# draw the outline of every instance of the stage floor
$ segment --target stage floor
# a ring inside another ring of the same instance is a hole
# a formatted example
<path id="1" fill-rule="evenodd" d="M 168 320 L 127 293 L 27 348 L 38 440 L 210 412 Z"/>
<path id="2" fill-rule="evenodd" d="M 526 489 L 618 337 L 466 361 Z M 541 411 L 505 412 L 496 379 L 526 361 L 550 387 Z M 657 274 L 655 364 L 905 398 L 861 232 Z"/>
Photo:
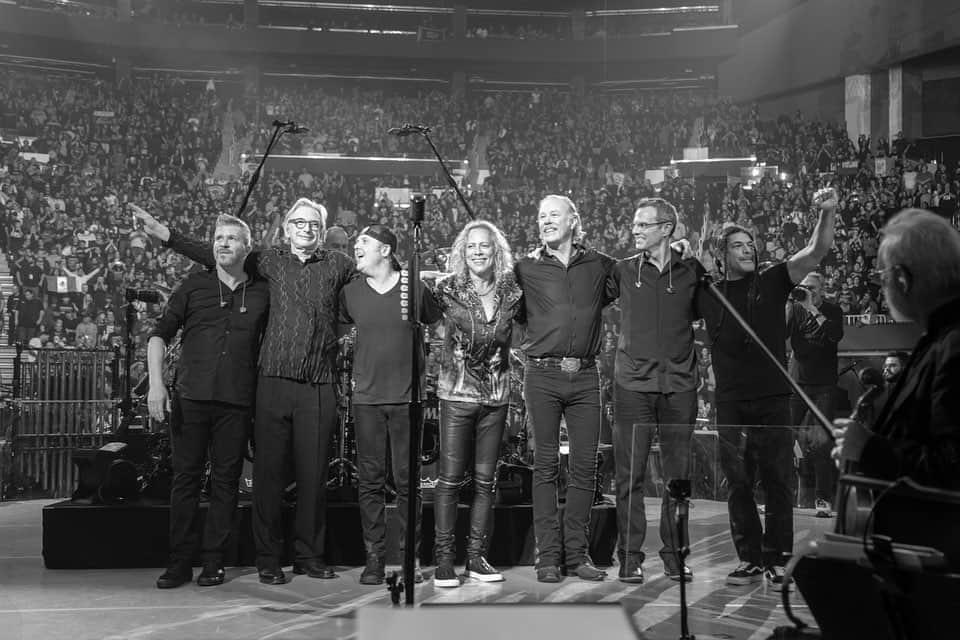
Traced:
<path id="1" fill-rule="evenodd" d="M 289 583 L 276 588 L 259 584 L 255 570 L 248 568 L 227 569 L 227 582 L 220 587 L 202 588 L 193 584 L 170 590 L 155 589 L 156 569 L 93 570 L 46 570 L 41 555 L 41 509 L 52 501 L 0 502 L 0 638 L 6 640 L 192 639 L 356 639 L 404 637 L 401 628 L 358 631 L 358 611 L 383 614 L 392 607 L 386 587 L 365 587 L 358 583 L 360 567 L 341 567 L 338 580 L 322 581 L 288 573 Z M 433 567 L 425 567 L 428 580 L 416 590 L 417 609 L 402 616 L 418 620 L 421 638 L 454 638 L 465 636 L 431 605 L 497 604 L 502 605 L 619 605 L 645 640 L 675 640 L 680 636 L 679 585 L 665 578 L 656 552 L 659 499 L 647 499 L 649 529 L 645 585 L 628 585 L 616 581 L 616 566 L 610 570 L 612 578 L 599 583 L 568 578 L 558 585 L 538 584 L 532 567 L 504 568 L 505 582 L 492 584 L 467 582 L 457 589 L 435 589 L 429 579 Z M 696 499 L 690 512 L 692 551 L 689 563 L 696 577 L 688 586 L 690 631 L 699 639 L 755 640 L 767 638 L 776 626 L 787 625 L 779 594 L 762 583 L 748 587 L 726 587 L 724 578 L 736 563 L 724 503 Z M 461 625 L 476 613 L 490 638 L 531 638 L 529 625 L 498 634 L 496 615 L 483 615 L 483 607 L 463 607 L 457 611 Z M 812 510 L 795 510 L 795 543 L 814 538 L 832 527 L 833 520 L 815 518 Z M 594 637 L 623 637 L 626 621 L 619 615 L 602 615 L 596 628 L 590 627 Z M 545 606 L 528 609 L 530 626 L 563 619 Z M 812 625 L 814 621 L 795 589 L 790 599 L 798 616 Z M 583 613 L 605 612 L 616 608 L 593 607 Z"/>

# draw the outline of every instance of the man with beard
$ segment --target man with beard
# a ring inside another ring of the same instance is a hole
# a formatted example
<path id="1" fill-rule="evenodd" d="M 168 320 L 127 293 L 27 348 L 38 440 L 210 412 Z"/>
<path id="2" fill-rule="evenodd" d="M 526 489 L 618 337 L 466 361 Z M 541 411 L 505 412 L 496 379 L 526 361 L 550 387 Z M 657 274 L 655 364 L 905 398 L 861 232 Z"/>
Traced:
<path id="1" fill-rule="evenodd" d="M 204 464 L 208 457 L 211 467 L 209 504 L 202 541 L 203 570 L 198 579 L 199 586 L 214 586 L 224 583 L 223 552 L 235 520 L 239 479 L 249 435 L 258 353 L 267 315 L 269 293 L 265 281 L 251 279 L 244 271 L 244 262 L 251 249 L 250 230 L 244 222 L 230 215 L 217 218 L 212 253 L 216 262 L 215 270 L 192 273 L 174 290 L 148 343 L 149 390 L 148 407 L 152 418 L 161 422 L 169 411 L 173 475 L 170 498 L 170 559 L 166 572 L 157 579 L 157 588 L 174 588 L 192 580 L 192 559 L 201 548 L 197 514 Z M 164 349 L 181 328 L 184 357 L 178 366 L 175 403 L 170 400 L 163 377 Z"/>
<path id="2" fill-rule="evenodd" d="M 320 248 L 328 213 L 323 206 L 301 197 L 285 214 L 281 224 L 288 245 L 250 252 L 244 270 L 268 281 L 271 309 L 260 356 L 256 396 L 253 513 L 253 528 L 260 583 L 282 585 L 287 579 L 280 565 L 283 554 L 282 500 L 292 464 L 297 490 L 293 572 L 316 578 L 336 578 L 335 572 L 324 560 L 326 512 L 326 486 L 331 436 L 337 420 L 337 401 L 335 393 L 339 291 L 354 274 L 354 264 L 346 255 Z M 161 223 L 140 208 L 130 204 L 137 218 L 143 222 L 146 233 L 164 242 L 170 248 L 205 266 L 214 266 L 207 244 L 187 238 Z"/>
<path id="3" fill-rule="evenodd" d="M 416 500 L 418 515 L 420 511 L 419 469 L 408 469 L 409 448 L 420 444 L 410 442 L 410 414 L 413 325 L 409 318 L 410 286 L 408 272 L 401 269 L 396 257 L 397 239 L 394 233 L 384 225 L 375 224 L 364 228 L 357 237 L 354 249 L 358 274 L 340 293 L 340 321 L 345 324 L 354 324 L 357 328 L 353 364 L 353 406 L 356 431 L 359 502 L 366 556 L 366 565 L 360 577 L 361 585 L 380 585 L 385 580 L 386 534 L 385 501 L 388 446 L 398 493 L 397 508 L 401 531 L 400 545 L 402 558 L 405 542 L 418 547 L 420 528 L 419 516 L 415 528 L 415 541 L 406 541 L 408 500 Z M 440 319 L 440 312 L 433 294 L 420 282 L 422 292 L 421 323 L 431 324 Z M 415 581 L 422 582 L 418 566 L 415 570 Z"/>
<path id="4" fill-rule="evenodd" d="M 717 385 L 716 396 L 720 464 L 729 486 L 728 507 L 732 535 L 740 563 L 726 578 L 727 585 L 748 585 L 765 578 L 772 589 L 783 589 L 786 560 L 793 551 L 793 432 L 790 415 L 790 388 L 777 369 L 720 302 L 710 295 L 700 295 L 697 302 L 713 344 L 712 353 Z M 757 263 L 757 251 L 752 234 L 735 224 L 723 230 L 717 248 L 718 266 L 722 279 L 717 287 L 781 363 L 786 364 L 785 347 L 787 336 L 785 306 L 790 292 L 829 252 L 833 244 L 837 198 L 832 189 L 819 190 L 813 197 L 821 211 L 808 245 L 783 262 L 762 270 Z M 755 481 L 759 477 L 765 496 L 765 526 L 761 522 L 754 496 Z"/>

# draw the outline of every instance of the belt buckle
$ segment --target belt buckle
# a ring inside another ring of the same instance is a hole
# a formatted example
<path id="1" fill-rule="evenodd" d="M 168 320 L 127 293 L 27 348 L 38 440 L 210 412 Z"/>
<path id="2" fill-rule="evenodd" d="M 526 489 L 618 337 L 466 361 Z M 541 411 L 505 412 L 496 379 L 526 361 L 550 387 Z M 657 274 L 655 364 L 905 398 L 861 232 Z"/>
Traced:
<path id="1" fill-rule="evenodd" d="M 580 358 L 568 357 L 561 358 L 560 367 L 561 370 L 567 373 L 572 373 L 576 372 L 580 370 Z"/>

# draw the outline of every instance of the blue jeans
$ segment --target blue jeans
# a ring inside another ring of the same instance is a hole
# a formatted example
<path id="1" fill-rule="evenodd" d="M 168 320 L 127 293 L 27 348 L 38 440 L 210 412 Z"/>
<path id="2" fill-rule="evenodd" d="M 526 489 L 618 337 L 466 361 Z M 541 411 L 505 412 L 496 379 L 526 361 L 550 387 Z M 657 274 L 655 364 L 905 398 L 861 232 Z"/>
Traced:
<path id="1" fill-rule="evenodd" d="M 697 406 L 697 391 L 666 394 L 630 391 L 618 385 L 615 390 L 615 420 L 613 438 L 617 493 L 618 555 L 622 563 L 629 556 L 642 563 L 645 558 L 643 550 L 647 526 L 644 502 L 644 487 L 648 458 L 654 434 L 659 432 L 660 457 L 664 481 L 689 478 L 692 439 Z M 678 569 L 675 553 L 678 548 L 676 522 L 676 503 L 665 490 L 661 502 L 659 530 L 662 547 L 659 555 L 668 569 Z"/>
<path id="2" fill-rule="evenodd" d="M 541 368 L 528 364 L 524 373 L 524 398 L 535 438 L 533 484 L 533 514 L 537 551 L 536 568 L 560 565 L 564 552 L 566 566 L 575 567 L 588 559 L 589 523 L 595 490 L 597 459 L 601 422 L 600 378 L 596 365 L 571 373 L 555 368 Z M 566 419 L 570 447 L 569 464 L 569 478 L 563 522 L 563 536 L 560 527 L 558 501 L 558 482 L 560 470 L 559 439 L 561 417 Z"/>

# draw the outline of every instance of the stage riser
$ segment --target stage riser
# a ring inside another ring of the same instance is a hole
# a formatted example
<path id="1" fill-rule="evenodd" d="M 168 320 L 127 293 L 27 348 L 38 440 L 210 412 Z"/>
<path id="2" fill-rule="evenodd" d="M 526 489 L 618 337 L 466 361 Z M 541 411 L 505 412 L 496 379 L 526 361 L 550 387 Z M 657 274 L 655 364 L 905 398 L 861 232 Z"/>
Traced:
<path id="1" fill-rule="evenodd" d="M 43 557 L 47 569 L 92 569 L 162 567 L 167 565 L 169 514 L 168 505 L 142 503 L 126 505 L 85 505 L 65 501 L 43 508 Z M 503 566 L 532 565 L 536 561 L 531 505 L 495 507 L 488 554 L 491 563 Z M 359 507 L 355 504 L 330 504 L 328 510 L 327 541 L 327 561 L 333 565 L 358 566 L 365 563 L 365 551 L 362 539 Z M 594 506 L 591 519 L 591 556 L 599 565 L 611 564 L 616 542 L 616 512 L 614 506 Z M 225 560 L 226 566 L 253 566 L 255 557 L 251 526 L 251 504 L 241 501 L 237 515 L 237 524 L 228 542 Z M 398 565 L 401 561 L 398 543 L 400 528 L 395 506 L 387 505 L 387 562 Z M 424 505 L 422 521 L 423 529 L 420 556 L 424 564 L 433 564 L 434 516 L 432 505 Z M 464 563 L 466 538 L 469 528 L 469 509 L 462 505 L 458 511 L 457 528 L 458 563 Z M 291 534 L 294 510 L 289 507 L 284 510 L 285 536 L 288 542 L 286 565 L 292 562 Z M 201 531 L 207 505 L 202 503 L 199 515 Z"/>

